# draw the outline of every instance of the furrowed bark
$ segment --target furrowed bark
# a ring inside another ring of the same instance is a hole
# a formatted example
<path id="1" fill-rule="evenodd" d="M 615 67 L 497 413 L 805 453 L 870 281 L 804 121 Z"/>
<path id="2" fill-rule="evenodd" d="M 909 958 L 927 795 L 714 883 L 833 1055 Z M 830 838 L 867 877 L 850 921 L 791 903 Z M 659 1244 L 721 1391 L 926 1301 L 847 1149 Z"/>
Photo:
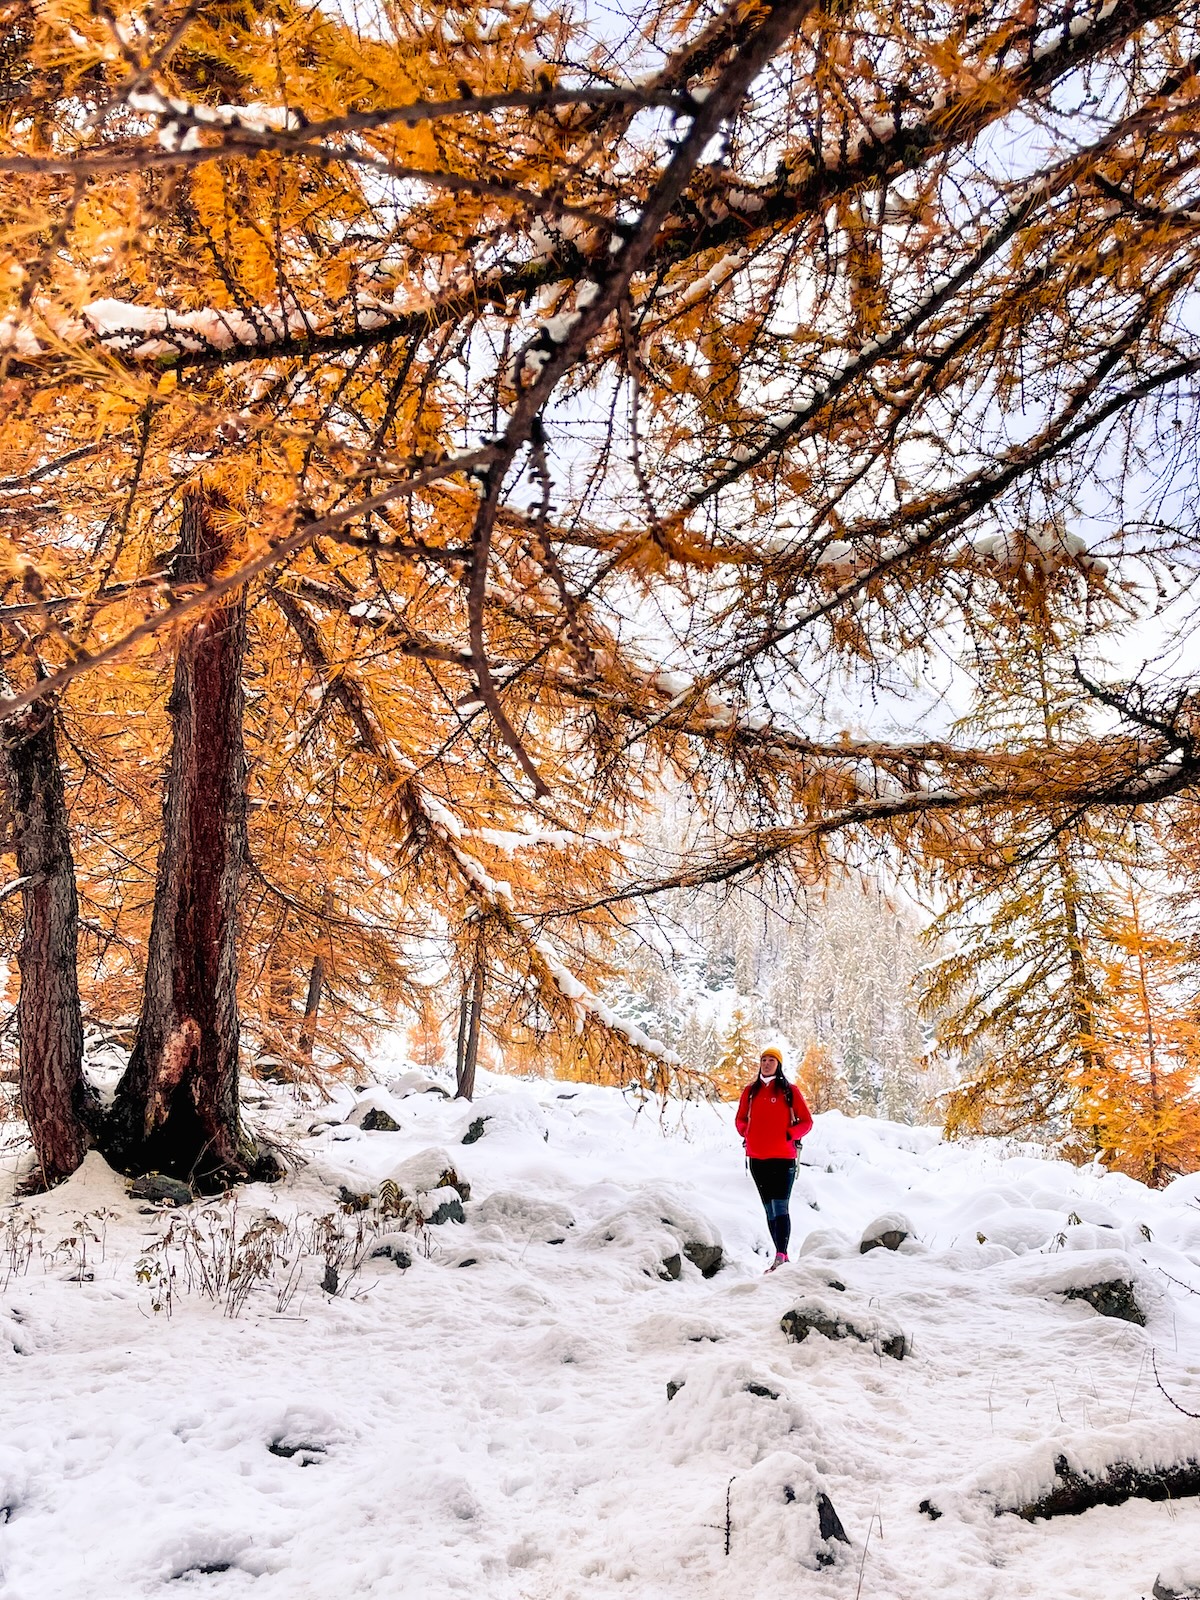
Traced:
<path id="1" fill-rule="evenodd" d="M 216 606 L 182 637 L 169 706 L 174 732 L 141 1017 L 129 1066 L 119 1085 L 106 1139 L 115 1163 L 127 1170 L 170 1172 L 206 1188 L 246 1174 L 253 1153 L 241 1133 L 238 1102 L 237 893 L 246 846 L 242 668 L 245 643 L 245 601 L 239 593 Z M 185 496 L 178 559 L 188 582 L 209 582 L 227 551 L 202 491 Z"/>
<path id="2" fill-rule="evenodd" d="M 50 1185 L 74 1173 L 88 1149 L 88 1094 L 83 1072 L 83 1034 L 77 974 L 78 905 L 63 780 L 58 758 L 54 699 L 47 699 L 0 723 L 0 769 L 12 819 L 12 840 L 23 904 L 23 938 L 17 957 L 21 976 L 18 1012 L 20 1097 L 44 1183 Z"/>

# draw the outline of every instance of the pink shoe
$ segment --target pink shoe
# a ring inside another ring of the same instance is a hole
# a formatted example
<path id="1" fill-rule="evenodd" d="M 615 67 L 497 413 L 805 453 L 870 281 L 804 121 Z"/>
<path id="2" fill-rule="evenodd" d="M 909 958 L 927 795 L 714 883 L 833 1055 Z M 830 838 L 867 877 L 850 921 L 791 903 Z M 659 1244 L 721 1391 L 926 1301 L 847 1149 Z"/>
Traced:
<path id="1" fill-rule="evenodd" d="M 766 1273 L 771 1273 L 781 1266 L 788 1263 L 788 1257 L 785 1251 L 777 1253 L 774 1261 L 771 1266 L 766 1269 Z"/>

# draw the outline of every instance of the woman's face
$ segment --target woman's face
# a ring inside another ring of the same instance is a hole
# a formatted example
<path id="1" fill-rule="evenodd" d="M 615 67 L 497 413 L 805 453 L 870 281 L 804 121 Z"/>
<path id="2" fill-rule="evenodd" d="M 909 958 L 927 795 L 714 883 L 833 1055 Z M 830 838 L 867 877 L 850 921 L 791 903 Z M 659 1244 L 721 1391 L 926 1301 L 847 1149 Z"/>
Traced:
<path id="1" fill-rule="evenodd" d="M 774 1077 L 778 1070 L 778 1063 L 775 1057 L 769 1054 L 765 1054 L 760 1057 L 760 1074 L 765 1078 L 770 1078 Z"/>

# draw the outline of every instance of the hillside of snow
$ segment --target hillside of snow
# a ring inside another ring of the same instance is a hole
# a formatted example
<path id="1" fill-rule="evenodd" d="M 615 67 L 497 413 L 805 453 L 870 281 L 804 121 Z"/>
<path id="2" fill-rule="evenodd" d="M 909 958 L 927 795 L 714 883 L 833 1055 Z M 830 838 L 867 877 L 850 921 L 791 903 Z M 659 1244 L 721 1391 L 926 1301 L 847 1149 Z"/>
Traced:
<path id="1" fill-rule="evenodd" d="M 1153 1471 L 1200 1454 L 1200 1426 L 1168 1401 L 1200 1413 L 1200 1178 L 1162 1191 L 986 1143 L 945 1145 L 933 1131 L 828 1113 L 806 1142 L 793 1205 L 793 1264 L 765 1277 L 767 1233 L 726 1107 L 641 1108 L 612 1089 L 487 1077 L 472 1107 L 443 1098 L 411 1076 L 313 1112 L 274 1090 L 263 1108 L 299 1161 L 285 1181 L 172 1213 L 137 1199 L 96 1157 L 53 1194 L 14 1200 L 19 1160 L 0 1169 L 0 1592 L 9 1600 L 121 1600 L 189 1594 L 260 1599 L 753 1600 L 778 1595 L 884 1600 L 1148 1597 L 1160 1572 L 1187 1582 L 1200 1547 L 1200 1499 L 1132 1500 L 1046 1521 L 995 1513 L 1051 1490 L 1057 1465 L 1087 1476 L 1122 1461 Z M 1147 1326 L 1103 1314 L 1068 1292 L 1115 1280 L 1130 1286 Z M 780 1320 L 797 1308 L 854 1326 L 863 1337 L 787 1339 Z M 900 1248 L 859 1253 L 864 1229 L 881 1217 L 912 1231 Z M 707 1279 L 688 1257 L 719 1243 L 724 1265 Z M 836 1510 L 848 1543 L 821 1529 L 820 1496 Z M 442 1183 L 448 1165 L 469 1199 Z"/>

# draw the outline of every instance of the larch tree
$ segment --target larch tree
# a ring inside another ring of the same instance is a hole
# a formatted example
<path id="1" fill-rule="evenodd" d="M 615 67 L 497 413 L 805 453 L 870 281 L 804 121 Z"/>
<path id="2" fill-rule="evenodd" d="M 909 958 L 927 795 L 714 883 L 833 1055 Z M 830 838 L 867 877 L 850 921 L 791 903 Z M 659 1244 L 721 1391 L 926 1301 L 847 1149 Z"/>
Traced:
<path id="1" fill-rule="evenodd" d="M 548 4 L 302 9 L 284 0 L 139 9 L 5 0 L 0 111 L 0 362 L 5 654 L 38 651 L 46 675 L 14 678 L 0 714 L 12 719 L 52 694 L 82 729 L 105 698 L 144 706 L 145 751 L 79 742 L 80 783 L 123 785 L 107 836 L 75 809 L 81 875 L 94 848 L 147 865 L 158 845 L 146 803 L 166 762 L 164 686 L 193 633 L 244 607 L 250 939 L 239 930 L 239 980 L 266 1032 L 306 1053 L 291 994 L 317 970 L 334 1037 L 383 1015 L 448 956 L 461 981 L 488 954 L 479 1026 L 565 1027 L 584 1063 L 665 1085 L 670 1054 L 600 999 L 609 936 L 636 897 L 781 867 L 812 880 L 869 843 L 920 864 L 990 848 L 1016 816 L 1133 812 L 1194 791 L 1200 772 L 1195 686 L 1182 683 L 1169 713 L 1122 695 L 1114 727 L 1063 739 L 881 738 L 838 724 L 831 672 L 883 677 L 989 625 L 990 608 L 1041 572 L 1085 604 L 1126 565 L 1178 590 L 1195 560 L 1193 391 L 1200 358 L 1190 307 L 1200 243 L 1196 5 L 1165 0 L 992 0 L 973 8 L 758 0 L 718 7 L 657 0 L 592 33 L 586 9 Z M 715 818 L 710 841 L 664 873 L 632 871 L 621 844 L 667 772 Z M 220 503 L 227 555 L 198 580 L 173 560 L 174 530 L 200 492 Z M 171 892 L 160 871 L 151 927 L 116 894 L 130 971 L 147 970 Z M 223 1111 L 206 1100 L 177 1165 L 192 1170 Z M 1084 496 L 1094 537 L 1066 536 L 1048 513 Z M 343 928 L 377 954 L 357 988 L 339 948 Z M 147 1077 L 128 1110 L 157 1126 Z"/>
<path id="2" fill-rule="evenodd" d="M 1200 1170 L 1200 1039 L 1199 988 L 1186 942 L 1151 925 L 1145 897 L 1131 887 L 1118 904 L 1117 914 L 1107 930 L 1107 951 L 1093 1047 L 1078 1085 L 1084 1119 L 1094 1127 L 1104 1164 L 1158 1188 L 1174 1177 Z"/>
<path id="3" fill-rule="evenodd" d="M 713 1074 L 714 1086 L 722 1099 L 736 1099 L 746 1085 L 753 1077 L 758 1067 L 758 1051 L 744 1012 L 740 1007 L 734 1010 L 721 1039 L 721 1055 Z"/>
<path id="4" fill-rule="evenodd" d="M 1071 1141 L 1086 1133 L 1081 1086 L 1098 1068 L 1095 1040 L 1107 927 L 1114 911 L 1112 874 L 1135 859 L 1135 841 L 1096 816 L 1048 806 L 1018 814 L 972 853 L 955 840 L 936 877 L 943 904 L 926 932 L 929 943 L 946 951 L 920 974 L 919 1003 L 936 1031 L 936 1051 L 962 1064 L 958 1083 L 946 1099 L 947 1132 L 1047 1133 Z M 1011 618 L 997 618 L 998 636 L 978 651 L 976 702 L 964 725 L 969 733 L 1017 743 L 1040 741 L 1048 762 L 1065 742 L 1080 739 L 1094 721 L 1092 701 L 1078 675 L 1078 636 L 1035 638 L 1020 649 Z"/>

